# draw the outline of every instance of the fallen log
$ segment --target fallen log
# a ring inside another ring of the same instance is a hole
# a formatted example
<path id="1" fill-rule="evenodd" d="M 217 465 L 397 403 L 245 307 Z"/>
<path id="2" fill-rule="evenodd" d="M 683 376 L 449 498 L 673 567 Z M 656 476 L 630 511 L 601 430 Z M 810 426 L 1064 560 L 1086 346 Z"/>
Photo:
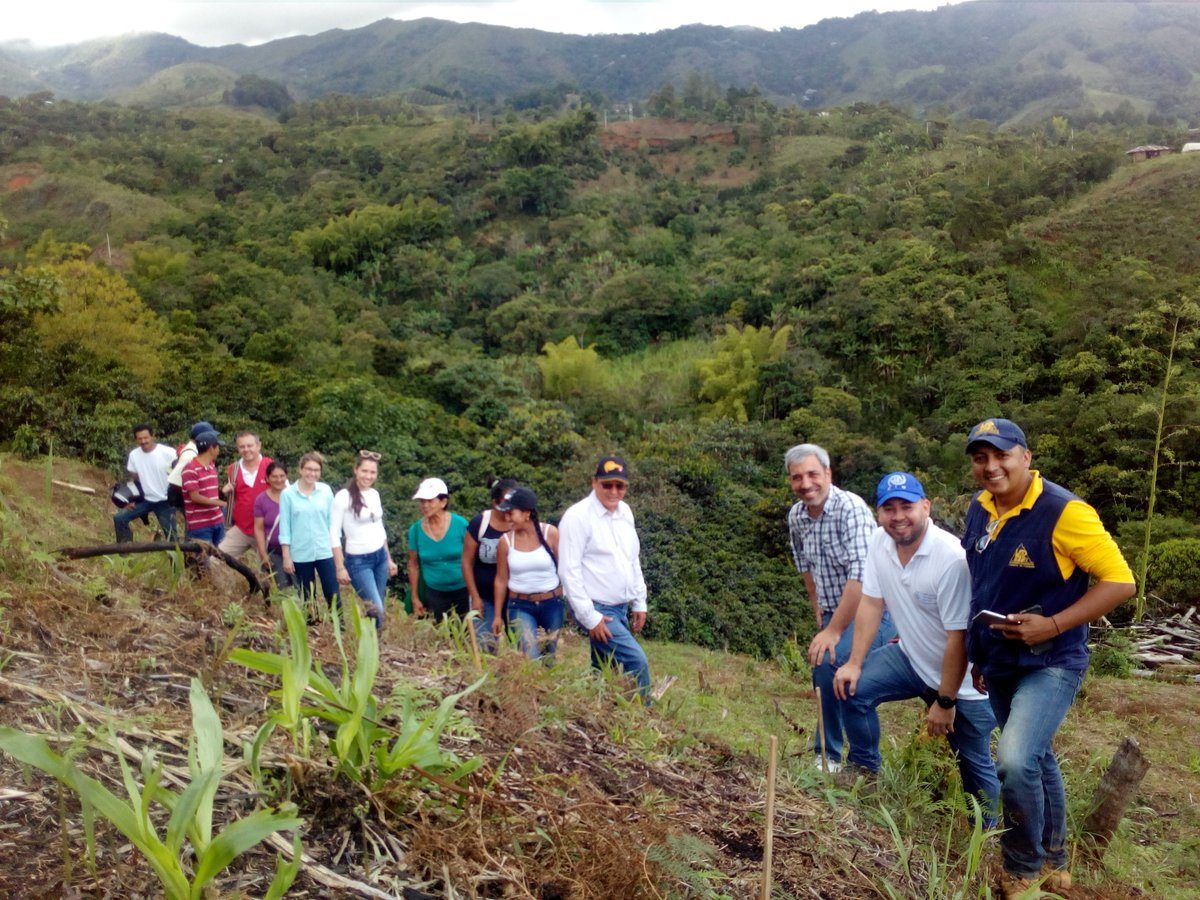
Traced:
<path id="1" fill-rule="evenodd" d="M 1132 800 L 1150 765 L 1134 738 L 1127 736 L 1123 740 L 1108 768 L 1101 777 L 1093 799 L 1093 809 L 1085 821 L 1082 831 L 1081 846 L 1084 854 L 1094 862 L 1098 862 L 1103 856 L 1128 806 Z"/>
<path id="2" fill-rule="evenodd" d="M 70 489 L 79 492 L 91 495 L 96 495 L 96 489 L 86 486 L 76 484 L 56 479 L 52 479 L 52 484 L 58 486 Z"/>
<path id="3" fill-rule="evenodd" d="M 186 540 L 179 543 L 164 541 L 110 544 L 87 547 L 60 548 L 56 553 L 69 559 L 80 559 L 111 555 L 122 555 L 155 552 L 167 552 L 177 550 L 187 554 L 218 558 L 228 566 L 238 572 L 247 580 L 250 594 L 259 593 L 265 598 L 269 597 L 270 585 L 268 580 L 262 578 L 246 564 L 208 542 L 199 540 Z"/>

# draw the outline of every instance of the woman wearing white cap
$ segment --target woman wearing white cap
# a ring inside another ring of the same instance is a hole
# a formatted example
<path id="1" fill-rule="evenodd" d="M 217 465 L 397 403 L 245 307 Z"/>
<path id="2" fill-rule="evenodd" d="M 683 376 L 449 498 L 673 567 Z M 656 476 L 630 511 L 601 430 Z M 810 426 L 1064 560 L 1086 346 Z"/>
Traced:
<path id="1" fill-rule="evenodd" d="M 424 615 L 427 608 L 420 595 L 420 583 L 424 581 L 426 602 L 439 623 L 450 610 L 464 617 L 470 609 L 470 599 L 462 571 L 463 546 L 468 524 L 466 519 L 448 510 L 449 490 L 441 478 L 427 478 L 421 482 L 413 498 L 419 502 L 421 517 L 408 529 L 408 572 L 414 614 Z"/>

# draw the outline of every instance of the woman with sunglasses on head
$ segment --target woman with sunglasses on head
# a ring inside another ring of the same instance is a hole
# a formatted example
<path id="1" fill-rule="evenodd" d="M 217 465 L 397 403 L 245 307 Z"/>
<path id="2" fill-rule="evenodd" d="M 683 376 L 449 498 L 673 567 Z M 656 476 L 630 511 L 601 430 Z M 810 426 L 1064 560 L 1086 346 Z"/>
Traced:
<path id="1" fill-rule="evenodd" d="M 425 615 L 426 607 L 420 596 L 420 583 L 424 582 L 426 599 L 436 621 L 440 622 L 449 611 L 465 617 L 470 609 L 470 599 L 462 570 L 463 545 L 468 523 L 466 519 L 448 509 L 449 493 L 445 482 L 439 478 L 427 478 L 421 482 L 413 498 L 419 502 L 421 518 L 412 523 L 408 531 L 408 571 L 414 615 Z"/>
<path id="2" fill-rule="evenodd" d="M 293 586 L 293 578 L 284 570 L 279 535 L 279 519 L 281 494 L 289 485 L 287 466 L 280 461 L 274 459 L 266 468 L 266 490 L 255 498 L 253 509 L 254 535 L 257 551 L 264 565 L 272 574 L 277 590 Z"/>
<path id="3" fill-rule="evenodd" d="M 334 497 L 331 518 L 330 538 L 338 582 L 343 585 L 352 585 L 359 597 L 368 607 L 368 613 L 379 629 L 383 625 L 387 578 L 397 574 L 398 568 L 391 558 L 384 525 L 381 498 L 373 485 L 377 479 L 381 453 L 361 449 L 355 461 L 353 475 Z"/>
<path id="4" fill-rule="evenodd" d="M 503 612 L 507 602 L 509 618 L 518 630 L 521 649 L 531 659 L 542 659 L 550 665 L 554 662 L 558 637 L 564 618 L 563 590 L 560 584 L 557 567 L 558 530 L 552 525 L 542 524 L 538 519 L 536 494 L 528 487 L 518 486 L 507 493 L 497 508 L 508 513 L 512 528 L 499 543 L 494 592 L 497 603 L 491 627 L 498 637 L 504 630 Z M 544 651 L 539 644 L 537 634 L 539 626 L 546 634 Z"/>
<path id="5" fill-rule="evenodd" d="M 319 480 L 323 471 L 324 457 L 315 451 L 302 455 L 299 465 L 299 479 L 280 494 L 279 537 L 285 573 L 293 574 L 303 599 L 309 606 L 309 620 L 314 620 L 315 582 L 319 578 L 326 601 L 332 609 L 338 603 L 338 585 L 330 538 L 333 495 L 329 486 Z"/>
<path id="6" fill-rule="evenodd" d="M 493 589 L 495 580 L 498 546 L 504 534 L 511 529 L 508 514 L 499 509 L 499 505 L 508 491 L 518 486 L 514 479 L 497 479 L 490 484 L 491 508 L 470 519 L 464 539 L 462 558 L 462 571 L 473 609 L 480 616 L 474 623 L 480 646 L 493 653 L 498 643 L 492 627 L 495 608 Z"/>

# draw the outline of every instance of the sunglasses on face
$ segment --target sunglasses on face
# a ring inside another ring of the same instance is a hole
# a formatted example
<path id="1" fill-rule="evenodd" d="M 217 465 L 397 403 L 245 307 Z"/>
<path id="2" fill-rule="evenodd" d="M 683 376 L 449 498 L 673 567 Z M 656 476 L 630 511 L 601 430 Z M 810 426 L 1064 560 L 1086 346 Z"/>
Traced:
<path id="1" fill-rule="evenodd" d="M 382 454 L 378 452 L 364 449 L 360 449 L 357 456 L 361 459 L 379 462 L 382 458 Z"/>
<path id="2" fill-rule="evenodd" d="M 600 486 L 606 490 L 621 492 L 626 491 L 628 486 L 626 483 L 618 481 L 613 481 L 611 482 L 601 482 Z"/>

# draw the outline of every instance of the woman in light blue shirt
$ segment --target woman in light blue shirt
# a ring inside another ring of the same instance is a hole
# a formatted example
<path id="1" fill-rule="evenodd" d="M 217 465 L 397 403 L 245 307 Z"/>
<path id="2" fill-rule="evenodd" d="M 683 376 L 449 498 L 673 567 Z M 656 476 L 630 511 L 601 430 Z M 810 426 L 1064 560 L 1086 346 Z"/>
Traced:
<path id="1" fill-rule="evenodd" d="M 287 488 L 280 494 L 279 539 L 285 572 L 295 575 L 303 601 L 310 604 L 315 600 L 315 580 L 320 579 L 323 596 L 332 609 L 338 602 L 338 584 L 330 537 L 330 529 L 333 494 L 329 486 L 319 480 L 323 470 L 324 457 L 314 450 L 303 455 L 300 460 L 298 481 Z"/>

